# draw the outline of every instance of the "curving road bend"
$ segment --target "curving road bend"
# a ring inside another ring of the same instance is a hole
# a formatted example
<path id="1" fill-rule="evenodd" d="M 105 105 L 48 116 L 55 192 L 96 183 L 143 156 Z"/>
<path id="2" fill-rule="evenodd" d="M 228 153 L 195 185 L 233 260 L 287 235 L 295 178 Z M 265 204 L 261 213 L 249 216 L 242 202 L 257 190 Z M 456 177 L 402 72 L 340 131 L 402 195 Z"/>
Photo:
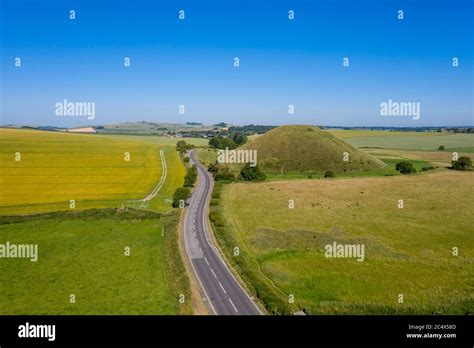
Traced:
<path id="1" fill-rule="evenodd" d="M 185 213 L 184 232 L 185 249 L 196 277 L 206 297 L 206 301 L 213 313 L 217 315 L 261 315 L 260 311 L 242 287 L 234 277 L 221 257 L 209 236 L 207 217 L 207 213 L 213 186 L 213 179 L 204 166 L 197 159 L 194 149 L 190 154 L 190 162 L 196 165 L 198 171 L 199 181 L 190 199 Z"/>

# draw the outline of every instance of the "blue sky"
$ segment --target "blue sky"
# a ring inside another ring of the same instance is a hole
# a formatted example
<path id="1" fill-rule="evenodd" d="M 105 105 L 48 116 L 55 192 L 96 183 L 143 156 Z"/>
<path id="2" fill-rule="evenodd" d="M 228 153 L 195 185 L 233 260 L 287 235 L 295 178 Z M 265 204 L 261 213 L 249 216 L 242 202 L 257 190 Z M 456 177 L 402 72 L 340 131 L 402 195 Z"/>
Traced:
<path id="1" fill-rule="evenodd" d="M 202 122 L 207 124 L 223 121 L 235 124 L 310 124 L 360 126 L 412 126 L 473 125 L 473 44 L 473 2 L 469 0 L 373 0 L 336 0 L 310 1 L 296 0 L 210 1 L 206 0 L 182 1 L 105 0 L 47 1 L 2 0 L 1 17 L 1 123 L 68 126 L 144 120 L 158 122 Z M 96 118 L 92 121 L 78 117 L 59 117 L 55 115 L 55 104 L 64 100 L 75 102 L 96 102 Z M 421 118 L 380 116 L 380 102 L 389 101 L 420 102 Z M 123 57 L 131 57 L 131 68 L 123 67 Z M 233 57 L 240 57 L 241 67 L 233 68 Z M 451 61 L 454 56 L 459 58 L 459 67 L 453 69 Z M 341 66 L 344 56 L 351 60 L 348 69 Z M 291 21 L 287 18 L 289 9 L 295 10 L 295 19 Z M 185 10 L 185 21 L 178 20 L 179 9 Z M 404 21 L 397 20 L 398 9 L 404 10 Z M 76 20 L 68 19 L 70 9 L 76 10 Z M 21 57 L 22 67 L 14 67 L 15 57 Z M 288 104 L 295 105 L 295 114 L 288 114 Z M 178 107 L 185 104 L 185 115 L 179 114 Z"/>

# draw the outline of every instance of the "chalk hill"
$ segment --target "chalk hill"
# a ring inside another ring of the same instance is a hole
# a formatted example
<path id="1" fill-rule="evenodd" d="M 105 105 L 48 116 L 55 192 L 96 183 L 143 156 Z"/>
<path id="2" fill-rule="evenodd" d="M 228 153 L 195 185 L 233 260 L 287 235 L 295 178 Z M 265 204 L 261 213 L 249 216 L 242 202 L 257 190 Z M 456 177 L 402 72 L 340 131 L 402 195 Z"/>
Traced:
<path id="1" fill-rule="evenodd" d="M 385 164 L 376 158 L 365 153 L 328 132 L 314 126 L 297 125 L 299 126 L 282 126 L 274 129 L 256 138 L 249 143 L 243 145 L 241 149 L 248 149 L 257 150 L 258 162 L 259 167 L 266 172 L 272 173 L 305 172 L 319 172 L 330 170 L 337 172 L 365 171 L 383 168 Z M 343 161 L 346 155 L 347 161 Z"/>

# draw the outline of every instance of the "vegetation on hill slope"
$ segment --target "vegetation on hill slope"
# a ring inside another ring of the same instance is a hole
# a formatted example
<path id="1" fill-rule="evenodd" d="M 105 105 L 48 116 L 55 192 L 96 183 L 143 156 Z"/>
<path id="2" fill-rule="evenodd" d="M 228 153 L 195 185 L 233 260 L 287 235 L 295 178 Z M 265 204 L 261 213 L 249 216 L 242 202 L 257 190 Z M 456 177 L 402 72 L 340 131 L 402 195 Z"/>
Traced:
<path id="1" fill-rule="evenodd" d="M 283 126 L 274 129 L 257 138 L 251 142 L 241 147 L 242 149 L 257 150 L 258 164 L 263 171 L 271 173 L 305 172 L 330 170 L 336 172 L 366 171 L 383 168 L 385 164 L 381 161 L 361 151 L 331 134 L 313 126 Z"/>

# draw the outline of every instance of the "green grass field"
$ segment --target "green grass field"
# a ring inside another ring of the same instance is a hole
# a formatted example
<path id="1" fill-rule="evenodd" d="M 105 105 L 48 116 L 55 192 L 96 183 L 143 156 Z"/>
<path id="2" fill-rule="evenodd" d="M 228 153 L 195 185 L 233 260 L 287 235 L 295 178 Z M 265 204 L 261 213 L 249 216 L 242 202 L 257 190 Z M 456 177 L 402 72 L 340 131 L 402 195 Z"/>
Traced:
<path id="1" fill-rule="evenodd" d="M 211 218 L 216 236 L 227 257 L 271 312 L 285 312 L 299 310 L 317 314 L 447 314 L 474 313 L 474 229 L 471 219 L 474 191 L 474 172 L 451 172 L 446 170 L 407 176 L 369 178 L 275 181 L 255 184 L 237 183 L 216 187 L 211 208 Z M 324 246 L 333 242 L 365 244 L 365 261 L 361 262 L 347 258 L 325 258 Z M 235 258 L 231 252 L 236 245 L 241 249 L 241 256 Z M 459 247 L 459 256 L 452 256 L 452 247 Z M 404 209 L 398 209 L 398 199 L 404 199 Z M 295 209 L 289 209 L 287 202 L 294 199 Z M 287 297 L 294 294 L 295 304 L 289 304 Z M 397 303 L 399 294 L 404 294 L 404 304 Z"/>
<path id="2" fill-rule="evenodd" d="M 432 132 L 392 132 L 370 131 L 344 130 L 342 131 L 331 131 L 329 132 L 353 145 L 360 148 L 365 147 L 392 149 L 421 150 L 437 150 L 441 145 L 445 146 L 446 151 L 451 151 L 466 152 L 470 153 L 474 152 L 474 134 L 452 134 Z"/>
<path id="3" fill-rule="evenodd" d="M 340 138 L 344 139 L 358 137 L 414 137 L 412 136 L 421 137 L 429 137 L 446 136 L 448 133 L 438 132 L 432 132 L 398 131 L 364 130 L 359 129 L 345 130 L 332 130 L 328 129 L 327 131 Z"/>
<path id="4" fill-rule="evenodd" d="M 176 251 L 178 214 L 162 217 L 157 213 L 135 211 L 117 212 L 113 209 L 76 212 L 51 213 L 47 216 L 42 215 L 25 217 L 0 217 L 0 244 L 7 242 L 19 244 L 38 244 L 38 262 L 32 262 L 28 259 L 3 259 L 0 263 L 0 274 L 3 282 L 0 288 L 0 314 L 49 314 L 191 314 L 192 310 L 190 303 L 179 304 L 179 295 L 184 294 L 189 299 L 189 285 L 180 256 Z M 76 303 L 69 303 L 71 293 L 75 295 Z M 125 256 L 125 247 L 130 247 L 130 256 Z"/>
<path id="5" fill-rule="evenodd" d="M 192 314 L 191 301 L 181 304 L 177 301 L 181 293 L 190 301 L 189 283 L 178 247 L 178 232 L 179 214 L 170 207 L 173 191 L 183 183 L 185 168 L 171 143 L 159 143 L 166 138 L 150 140 L 150 136 L 135 136 L 128 139 L 92 134 L 78 134 L 11 129 L 0 129 L 0 228 L 0 243 L 38 244 L 40 257 L 37 262 L 20 259 L 3 259 L 0 263 L 0 277 L 4 280 L 0 289 L 0 314 Z M 157 196 L 140 210 L 130 209 L 141 205 L 131 201 L 146 197 L 158 183 L 163 173 L 159 151 L 164 150 L 167 167 L 166 179 Z M 124 256 L 124 247 L 131 247 L 131 256 Z M 69 294 L 76 295 L 76 304 L 69 303 Z M 130 152 L 130 161 L 124 161 L 124 152 Z M 76 208 L 70 209 L 70 199 L 76 200 Z M 15 161 L 16 152 L 21 153 L 21 161 Z M 127 210 L 121 211 L 122 204 Z"/>
<path id="6" fill-rule="evenodd" d="M 368 171 L 358 172 L 354 172 L 338 173 L 335 179 L 342 178 L 348 178 L 367 177 L 388 176 L 401 175 L 396 169 L 396 164 L 401 161 L 406 161 L 412 163 L 414 168 L 419 172 L 424 167 L 430 166 L 429 162 L 422 160 L 416 160 L 398 157 L 396 158 L 386 158 L 382 160 L 387 166 L 381 169 L 376 169 Z M 320 179 L 324 178 L 324 172 L 315 172 L 311 173 L 298 173 L 276 174 L 273 173 L 267 174 L 267 180 L 279 180 L 302 179 Z"/>

